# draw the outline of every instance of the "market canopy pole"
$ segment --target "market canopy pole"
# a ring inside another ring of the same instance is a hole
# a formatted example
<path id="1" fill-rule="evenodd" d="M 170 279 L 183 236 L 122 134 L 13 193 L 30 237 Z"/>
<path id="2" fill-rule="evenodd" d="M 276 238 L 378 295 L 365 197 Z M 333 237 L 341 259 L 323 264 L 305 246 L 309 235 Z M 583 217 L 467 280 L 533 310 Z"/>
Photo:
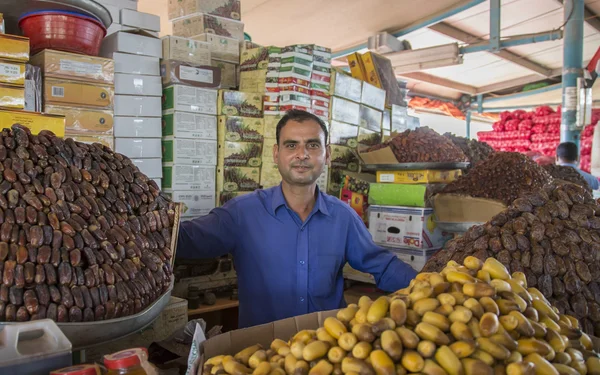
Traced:
<path id="1" fill-rule="evenodd" d="M 564 16 L 565 24 L 563 42 L 562 104 L 562 110 L 560 136 L 561 142 L 569 141 L 578 143 L 579 139 L 579 132 L 577 128 L 578 86 L 578 78 L 582 76 L 583 56 L 583 35 L 584 13 L 584 0 L 564 0 Z"/>

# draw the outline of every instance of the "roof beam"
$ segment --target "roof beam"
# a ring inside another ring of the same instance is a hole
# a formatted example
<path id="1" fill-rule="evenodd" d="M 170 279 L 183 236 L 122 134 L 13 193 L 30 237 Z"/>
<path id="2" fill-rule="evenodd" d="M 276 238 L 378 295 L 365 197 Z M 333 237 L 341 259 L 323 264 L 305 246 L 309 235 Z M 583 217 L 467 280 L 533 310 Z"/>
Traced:
<path id="1" fill-rule="evenodd" d="M 492 92 L 505 90 L 510 88 L 523 86 L 532 83 L 540 81 L 540 76 L 534 74 L 510 80 L 479 87 L 477 90 L 478 94 L 484 94 Z M 550 70 L 550 76 L 547 78 L 551 78 L 559 76 L 562 74 L 562 68 Z"/>
<path id="2" fill-rule="evenodd" d="M 597 15 L 593 12 L 586 6 L 584 8 L 584 19 L 586 23 L 597 31 L 600 32 L 600 20 Z M 564 5 L 564 0 L 555 0 L 558 2 L 563 5 Z"/>
<path id="3" fill-rule="evenodd" d="M 543 66 L 507 50 L 500 50 L 500 51 L 493 53 L 500 58 L 513 63 L 536 73 L 544 77 L 549 77 L 551 73 L 551 70 Z M 442 22 L 435 25 L 429 26 L 429 29 L 462 42 L 470 44 L 481 39 L 476 36 L 466 32 L 448 24 Z"/>
<path id="4" fill-rule="evenodd" d="M 409 79 L 438 86 L 462 93 L 473 95 L 477 94 L 477 88 L 469 85 L 463 84 L 450 80 L 421 72 L 415 72 L 411 73 L 407 73 L 397 74 L 400 76 Z"/>

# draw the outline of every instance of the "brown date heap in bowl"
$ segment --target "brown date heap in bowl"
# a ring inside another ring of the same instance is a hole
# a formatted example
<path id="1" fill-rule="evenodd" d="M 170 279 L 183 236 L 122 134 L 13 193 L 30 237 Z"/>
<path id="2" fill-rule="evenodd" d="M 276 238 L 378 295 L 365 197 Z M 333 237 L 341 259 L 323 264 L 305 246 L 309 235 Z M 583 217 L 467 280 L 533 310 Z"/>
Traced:
<path id="1" fill-rule="evenodd" d="M 172 256 L 171 241 L 176 205 L 161 193 L 156 183 L 140 172 L 130 159 L 99 144 L 88 145 L 69 139 L 62 139 L 45 130 L 34 136 L 26 127 L 15 125 L 0 132 L 0 276 L 0 320 L 5 322 L 34 320 L 48 318 L 58 322 L 86 322 L 118 318 L 138 313 L 153 302 L 169 288 L 172 275 L 170 260 Z"/>

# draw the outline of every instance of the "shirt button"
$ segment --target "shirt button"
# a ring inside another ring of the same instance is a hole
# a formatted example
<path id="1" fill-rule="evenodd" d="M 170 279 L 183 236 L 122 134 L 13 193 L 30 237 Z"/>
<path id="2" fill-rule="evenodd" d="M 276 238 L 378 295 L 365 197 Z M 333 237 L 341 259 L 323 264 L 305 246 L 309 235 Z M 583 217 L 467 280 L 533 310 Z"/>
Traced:
<path id="1" fill-rule="evenodd" d="M 306 264 L 305 263 L 302 259 L 299 263 L 302 265 Z"/>
<path id="2" fill-rule="evenodd" d="M 304 298 L 302 296 L 300 299 L 300 302 L 304 302 Z"/>

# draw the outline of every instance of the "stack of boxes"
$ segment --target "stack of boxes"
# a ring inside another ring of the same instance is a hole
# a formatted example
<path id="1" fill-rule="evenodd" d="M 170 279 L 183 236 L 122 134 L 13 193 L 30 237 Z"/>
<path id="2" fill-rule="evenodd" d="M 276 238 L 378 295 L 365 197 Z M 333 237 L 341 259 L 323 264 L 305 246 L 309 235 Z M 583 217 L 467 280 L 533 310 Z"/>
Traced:
<path id="1" fill-rule="evenodd" d="M 130 158 L 144 174 L 155 181 L 160 186 L 162 176 L 161 159 L 161 100 L 162 88 L 159 68 L 160 64 L 159 60 L 162 55 L 162 46 L 160 40 L 148 35 L 144 32 L 134 33 L 119 31 L 105 38 L 101 50 L 101 56 L 113 58 L 115 66 L 115 88 L 114 125 L 115 145 L 114 150 Z M 145 27 L 155 29 L 160 25 L 154 24 Z"/>
<path id="2" fill-rule="evenodd" d="M 211 66 L 211 53 L 208 43 L 180 37 L 167 36 L 162 39 L 163 47 L 163 59 L 161 63 L 161 70 L 163 86 L 162 127 L 163 167 L 163 178 L 162 189 L 170 195 L 173 200 L 184 203 L 186 207 L 183 215 L 184 219 L 191 219 L 208 214 L 215 207 L 216 197 L 217 134 L 217 90 L 222 80 L 221 69 Z"/>
<path id="3" fill-rule="evenodd" d="M 26 104 L 25 97 L 26 65 L 29 59 L 29 39 L 27 38 L 4 34 L 0 34 L 0 107 L 19 110 L 24 109 Z"/>
<path id="4" fill-rule="evenodd" d="M 95 57 L 51 50 L 45 50 L 32 57 L 31 64 L 40 68 L 43 76 L 43 110 L 47 113 L 65 116 L 65 136 L 84 143 L 99 143 L 114 149 L 113 127 L 114 123 L 113 116 L 114 81 L 115 77 L 113 60 L 108 58 Z"/>
<path id="5" fill-rule="evenodd" d="M 121 14 L 122 10 L 137 11 L 137 0 L 95 0 L 102 5 L 110 12 L 113 22 L 107 31 L 107 36 L 111 35 L 119 31 L 126 30 L 129 28 L 122 24 L 122 19 Z M 127 21 L 127 13 L 124 20 Z"/>

